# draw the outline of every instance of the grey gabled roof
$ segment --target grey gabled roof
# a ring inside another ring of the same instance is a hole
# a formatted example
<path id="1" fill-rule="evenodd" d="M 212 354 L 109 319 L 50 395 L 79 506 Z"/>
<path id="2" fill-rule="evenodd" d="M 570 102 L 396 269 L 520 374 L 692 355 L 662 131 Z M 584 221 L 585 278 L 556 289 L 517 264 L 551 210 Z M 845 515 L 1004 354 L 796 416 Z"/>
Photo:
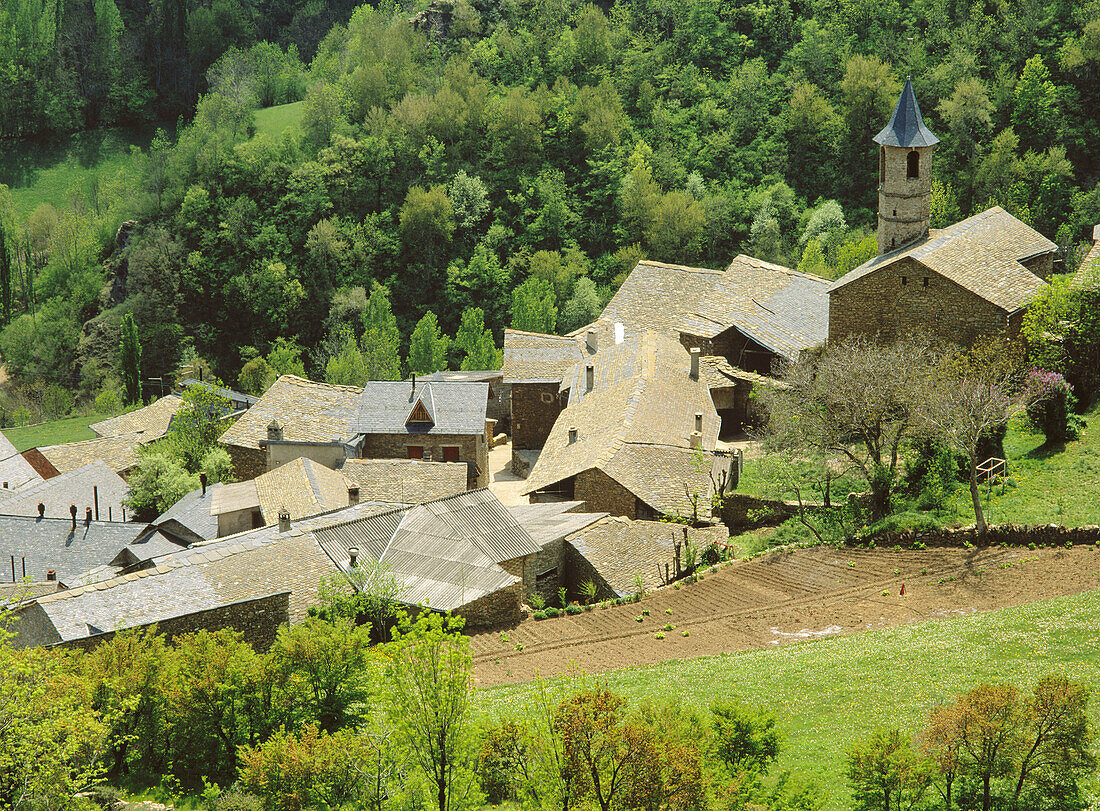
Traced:
<path id="1" fill-rule="evenodd" d="M 411 382 L 374 381 L 366 384 L 358 402 L 357 415 L 352 424 L 352 432 L 360 434 L 393 434 L 416 433 L 441 434 L 484 434 L 489 387 L 487 383 L 471 382 L 416 382 L 415 389 Z M 431 424 L 418 423 L 406 424 L 411 412 L 418 401 L 423 404 L 432 420 Z"/>
<path id="2" fill-rule="evenodd" d="M 832 294 L 855 281 L 908 256 L 936 273 L 1009 313 L 1026 306 L 1047 287 L 1047 283 L 1020 262 L 1053 251 L 1056 245 L 1000 207 L 995 206 L 894 251 L 874 257 L 832 283 L 827 290 Z"/>
<path id="3" fill-rule="evenodd" d="M 907 80 L 888 124 L 873 139 L 879 145 L 905 148 L 914 147 L 928 147 L 939 143 L 939 139 L 925 126 L 913 89 L 911 79 Z"/>
<path id="4" fill-rule="evenodd" d="M 216 491 L 224 486 L 220 483 L 215 483 L 208 486 L 205 493 L 199 488 L 187 494 L 155 520 L 152 525 L 167 534 L 178 537 L 191 543 L 217 538 L 217 516 L 211 514 L 211 506 Z"/>
<path id="5" fill-rule="evenodd" d="M 564 376 L 583 356 L 581 345 L 575 337 L 549 335 L 518 330 L 506 329 L 504 334 L 503 363 L 503 376 L 505 381 L 516 383 L 560 382 Z"/>
<path id="6" fill-rule="evenodd" d="M 74 530 L 70 519 L 0 515 L 0 579 L 11 580 L 11 556 L 15 556 L 16 578 L 22 579 L 22 564 L 25 557 L 27 577 L 33 582 L 45 582 L 48 570 L 55 570 L 58 581 L 64 583 L 91 569 L 107 564 L 145 529 L 145 525 L 126 522 L 85 522 L 83 515 L 79 516 Z"/>
<path id="7" fill-rule="evenodd" d="M 16 450 L 14 445 L 0 432 L 0 484 L 2 489 L 14 490 L 34 482 L 42 481 L 41 477 L 24 457 Z"/>
<path id="8" fill-rule="evenodd" d="M 74 504 L 78 507 L 78 517 L 84 519 L 88 507 L 94 507 L 98 496 L 99 518 L 105 521 L 109 518 L 121 521 L 123 514 L 123 500 L 130 491 L 126 481 L 100 459 L 72 471 L 22 487 L 17 493 L 6 495 L 0 503 L 0 514 L 31 516 L 38 516 L 38 503 L 45 505 L 45 516 L 66 519 L 70 519 L 70 506 Z"/>

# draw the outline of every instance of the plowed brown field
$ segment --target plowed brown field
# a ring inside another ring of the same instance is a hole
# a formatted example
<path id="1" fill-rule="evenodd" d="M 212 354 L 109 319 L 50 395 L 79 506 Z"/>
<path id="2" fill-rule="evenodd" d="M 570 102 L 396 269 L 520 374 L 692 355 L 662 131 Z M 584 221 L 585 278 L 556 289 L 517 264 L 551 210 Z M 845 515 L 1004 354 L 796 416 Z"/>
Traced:
<path id="1" fill-rule="evenodd" d="M 1068 549 L 990 549 L 866 550 L 823 547 L 781 552 L 723 567 L 696 583 L 663 589 L 636 603 L 543 621 L 527 620 L 513 628 L 472 635 L 475 680 L 479 686 L 518 682 L 565 672 L 575 666 L 590 673 L 716 653 L 766 647 L 815 638 L 982 611 L 1100 588 L 1100 551 L 1083 547 Z M 667 623 L 675 627 L 659 640 L 655 637 Z"/>

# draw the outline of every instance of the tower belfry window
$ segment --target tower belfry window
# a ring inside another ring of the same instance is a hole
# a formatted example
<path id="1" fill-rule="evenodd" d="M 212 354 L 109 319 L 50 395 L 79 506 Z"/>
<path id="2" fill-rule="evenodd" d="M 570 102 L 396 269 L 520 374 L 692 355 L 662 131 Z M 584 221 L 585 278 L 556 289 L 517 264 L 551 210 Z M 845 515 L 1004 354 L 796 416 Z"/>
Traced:
<path id="1" fill-rule="evenodd" d="M 917 150 L 911 150 L 907 156 L 907 179 L 915 179 L 919 178 L 919 168 L 920 156 Z"/>
<path id="2" fill-rule="evenodd" d="M 886 150 L 883 145 L 880 149 L 879 181 L 880 183 L 885 183 L 886 175 Z"/>

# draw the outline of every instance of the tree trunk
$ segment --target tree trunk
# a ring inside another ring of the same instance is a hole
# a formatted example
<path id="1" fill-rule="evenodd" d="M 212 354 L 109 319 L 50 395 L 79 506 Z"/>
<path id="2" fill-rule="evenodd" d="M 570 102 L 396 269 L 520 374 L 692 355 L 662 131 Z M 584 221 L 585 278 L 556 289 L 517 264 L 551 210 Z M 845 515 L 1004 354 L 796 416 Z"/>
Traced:
<path id="1" fill-rule="evenodd" d="M 970 454 L 970 489 L 975 516 L 977 531 L 980 536 L 984 536 L 987 528 L 978 485 L 976 465 L 976 458 L 974 454 Z"/>
<path id="2" fill-rule="evenodd" d="M 987 774 L 983 776 L 983 794 L 982 807 L 983 811 L 990 811 L 991 798 L 990 795 L 990 775 Z"/>

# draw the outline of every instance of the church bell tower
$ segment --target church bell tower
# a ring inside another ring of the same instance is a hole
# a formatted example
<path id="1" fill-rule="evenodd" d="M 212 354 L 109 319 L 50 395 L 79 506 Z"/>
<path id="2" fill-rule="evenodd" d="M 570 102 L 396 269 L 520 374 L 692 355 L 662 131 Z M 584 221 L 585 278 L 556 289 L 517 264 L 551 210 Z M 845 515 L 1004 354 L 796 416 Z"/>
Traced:
<path id="1" fill-rule="evenodd" d="M 929 231 L 930 215 L 932 151 L 939 141 L 925 125 L 913 89 L 911 80 L 907 79 L 890 121 L 873 139 L 879 146 L 879 180 L 878 251 L 881 255 L 902 247 L 927 235 Z"/>

